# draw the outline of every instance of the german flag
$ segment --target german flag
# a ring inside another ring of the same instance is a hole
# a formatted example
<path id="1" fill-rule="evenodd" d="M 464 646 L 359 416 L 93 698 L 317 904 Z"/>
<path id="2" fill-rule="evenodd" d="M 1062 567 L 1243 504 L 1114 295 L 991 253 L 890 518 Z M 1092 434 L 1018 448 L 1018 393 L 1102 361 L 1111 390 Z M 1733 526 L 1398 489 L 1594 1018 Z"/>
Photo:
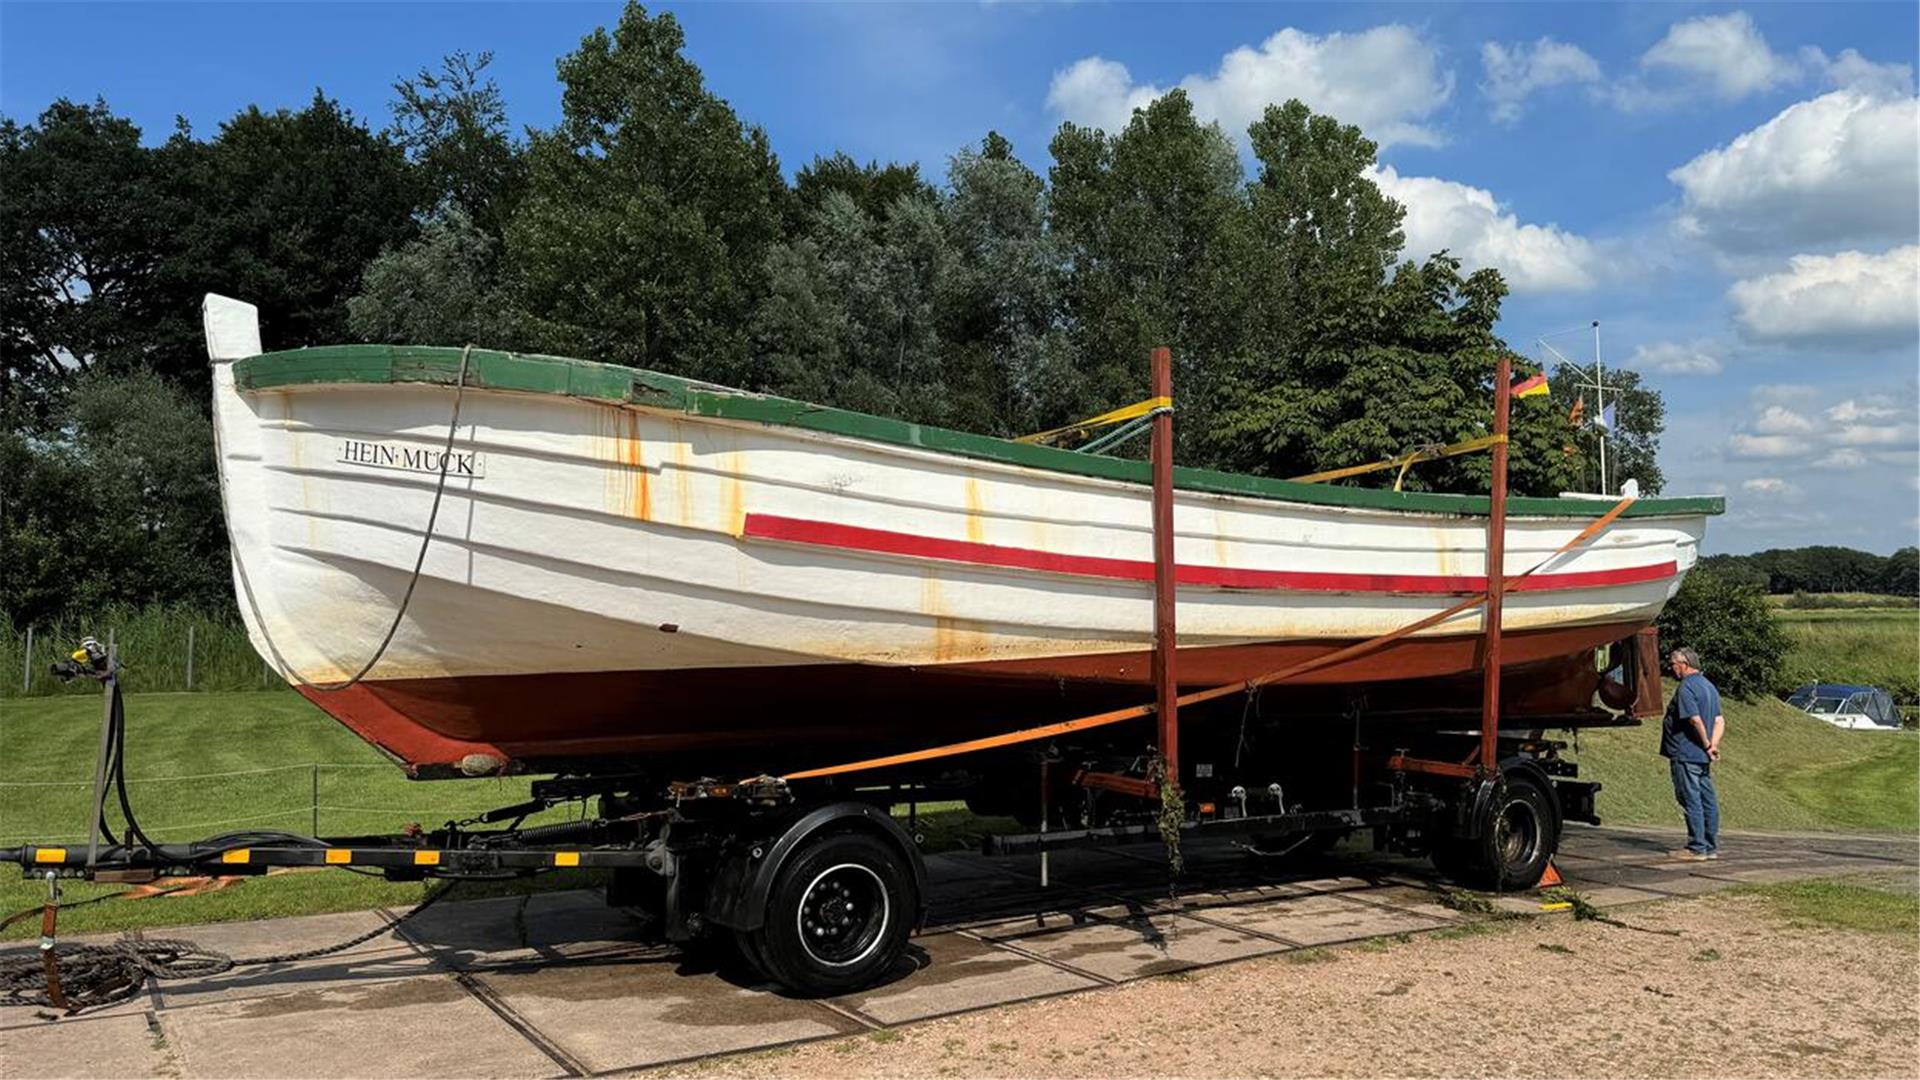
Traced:
<path id="1" fill-rule="evenodd" d="M 1548 395 L 1549 391 L 1547 379 L 1544 374 L 1537 374 L 1513 386 L 1511 392 L 1513 397 L 1522 397 Z"/>

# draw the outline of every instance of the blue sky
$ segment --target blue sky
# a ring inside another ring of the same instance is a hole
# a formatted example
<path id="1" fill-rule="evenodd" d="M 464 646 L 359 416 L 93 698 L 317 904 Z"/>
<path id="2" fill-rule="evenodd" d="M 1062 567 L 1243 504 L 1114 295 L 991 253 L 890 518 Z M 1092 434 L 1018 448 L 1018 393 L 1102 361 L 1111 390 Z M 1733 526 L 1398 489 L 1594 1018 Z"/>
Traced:
<path id="1" fill-rule="evenodd" d="M 1515 288 L 1500 329 L 1519 350 L 1539 357 L 1538 336 L 1601 320 L 1603 358 L 1638 369 L 1666 395 L 1671 415 L 1662 457 L 1672 493 L 1725 492 L 1730 512 L 1710 528 L 1709 550 L 1736 551 L 1824 542 L 1888 551 L 1920 536 L 1920 431 L 1916 425 L 1916 338 L 1920 333 L 1920 101 L 1913 92 L 1920 10 L 1913 4 L 1751 4 L 1191 5 L 1187 4 L 671 4 L 712 87 L 767 132 L 789 171 L 821 152 L 917 161 L 937 177 L 951 152 L 996 128 L 1037 168 L 1061 119 L 1110 125 L 1151 95 L 1179 85 L 1236 136 L 1264 103 L 1297 95 L 1382 141 L 1380 183 L 1408 206 L 1410 247 L 1448 247 L 1472 263 L 1501 265 Z M 553 61 L 619 12 L 617 3 L 31 3 L 0 1 L 0 110 L 26 120 L 56 97 L 103 98 L 160 140 L 180 114 L 205 134 L 243 105 L 300 106 L 318 86 L 373 123 L 385 122 L 393 81 L 456 49 L 491 51 L 516 124 L 548 125 L 559 112 Z M 1584 331 L 1551 339 L 1576 360 L 1592 356 Z"/>

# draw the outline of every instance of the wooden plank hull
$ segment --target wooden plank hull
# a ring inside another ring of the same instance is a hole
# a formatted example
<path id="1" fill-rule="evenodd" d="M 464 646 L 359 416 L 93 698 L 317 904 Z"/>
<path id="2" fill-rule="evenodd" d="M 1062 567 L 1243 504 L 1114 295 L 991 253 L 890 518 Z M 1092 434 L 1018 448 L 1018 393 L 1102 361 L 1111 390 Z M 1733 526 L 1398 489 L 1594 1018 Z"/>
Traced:
<path id="1" fill-rule="evenodd" d="M 866 438 L 846 421 L 761 423 L 708 408 L 506 388 L 518 358 L 503 358 L 468 378 L 440 513 L 404 618 L 362 684 L 344 692 L 307 691 L 323 707 L 410 765 L 441 769 L 472 753 L 525 762 L 575 756 L 721 752 L 866 749 L 1018 724 L 1085 704 L 1138 700 L 1152 637 L 1148 489 L 1079 468 L 929 451 L 921 438 Z M 371 384 L 313 350 L 266 356 L 209 304 L 215 415 L 237 593 L 256 648 L 293 684 L 335 684 L 367 664 L 409 588 L 439 476 L 454 392 L 396 367 Z M 1485 521 L 1430 495 L 1387 506 L 1351 506 L 1315 490 L 1296 499 L 1181 489 L 1174 510 L 1182 679 L 1194 687 L 1239 679 L 1398 628 L 1485 586 Z M 1593 648 L 1650 623 L 1694 561 L 1706 517 L 1693 510 L 1626 518 L 1592 544 L 1554 560 L 1509 597 L 1503 620 L 1516 667 Z M 1473 610 L 1365 660 L 1315 674 L 1318 683 L 1442 677 L 1475 670 L 1480 613 Z M 1514 575 L 1549 557 L 1606 505 L 1584 515 L 1557 510 L 1511 518 L 1504 571 Z M 231 361 L 248 356 L 244 387 Z"/>

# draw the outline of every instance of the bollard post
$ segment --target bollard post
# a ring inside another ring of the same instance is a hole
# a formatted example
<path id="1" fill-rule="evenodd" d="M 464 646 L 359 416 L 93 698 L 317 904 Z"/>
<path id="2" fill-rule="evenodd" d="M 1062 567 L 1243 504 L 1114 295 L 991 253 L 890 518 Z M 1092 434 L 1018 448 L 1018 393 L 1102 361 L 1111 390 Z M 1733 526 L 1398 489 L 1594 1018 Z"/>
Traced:
<path id="1" fill-rule="evenodd" d="M 189 622 L 187 634 L 186 657 L 185 690 L 192 691 L 194 682 L 194 659 L 195 627 Z"/>
<path id="2" fill-rule="evenodd" d="M 318 813 L 318 787 L 319 763 L 311 763 L 311 829 L 310 836 L 319 836 Z"/>
<path id="3" fill-rule="evenodd" d="M 33 664 L 33 626 L 28 626 L 25 635 L 22 690 L 23 694 L 30 692 L 31 676 Z"/>

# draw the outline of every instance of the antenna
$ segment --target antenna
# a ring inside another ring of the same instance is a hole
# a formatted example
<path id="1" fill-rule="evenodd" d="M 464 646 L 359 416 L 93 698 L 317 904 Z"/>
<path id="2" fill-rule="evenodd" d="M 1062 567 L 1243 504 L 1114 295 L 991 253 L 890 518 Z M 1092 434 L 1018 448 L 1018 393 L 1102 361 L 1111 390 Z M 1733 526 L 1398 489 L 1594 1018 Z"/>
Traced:
<path id="1" fill-rule="evenodd" d="M 1536 338 L 1536 345 L 1550 353 L 1562 363 L 1573 368 L 1581 378 L 1575 386 L 1594 389 L 1596 393 L 1595 417 L 1604 417 L 1605 393 L 1610 390 L 1618 391 L 1619 387 L 1604 383 L 1604 369 L 1600 349 L 1600 322 L 1594 319 L 1590 324 L 1594 346 L 1592 372 L 1547 342 L 1549 338 L 1564 336 L 1588 328 L 1576 327 L 1547 334 Z M 1607 436 L 1610 429 L 1603 424 L 1599 429 L 1599 493 L 1609 495 L 1607 453 Z"/>

